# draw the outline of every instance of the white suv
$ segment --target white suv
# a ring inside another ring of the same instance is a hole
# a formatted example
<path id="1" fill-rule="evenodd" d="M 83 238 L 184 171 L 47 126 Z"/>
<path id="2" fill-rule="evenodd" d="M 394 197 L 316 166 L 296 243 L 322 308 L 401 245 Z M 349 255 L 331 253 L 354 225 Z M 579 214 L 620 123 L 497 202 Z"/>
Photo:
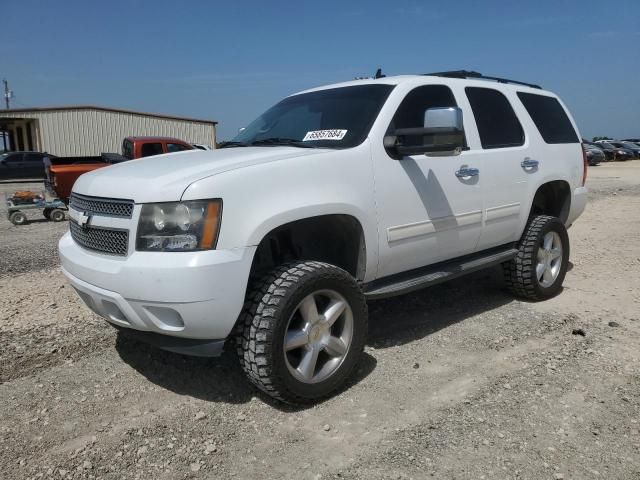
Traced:
<path id="1" fill-rule="evenodd" d="M 120 329 L 167 350 L 194 355 L 219 355 L 227 339 L 234 339 L 243 368 L 252 382 L 266 393 L 287 402 L 310 402 L 330 394 L 343 384 L 361 357 L 367 334 L 367 300 L 401 294 L 496 264 L 503 264 L 507 284 L 517 296 L 539 301 L 559 293 L 570 257 L 567 229 L 583 211 L 586 201 L 586 163 L 576 126 L 561 101 L 553 94 L 532 85 L 462 71 L 433 74 L 363 79 L 309 90 L 287 97 L 259 117 L 232 140 L 215 151 L 187 151 L 123 163 L 82 175 L 74 185 L 70 203 L 70 231 L 58 243 L 63 272 L 89 308 Z"/>

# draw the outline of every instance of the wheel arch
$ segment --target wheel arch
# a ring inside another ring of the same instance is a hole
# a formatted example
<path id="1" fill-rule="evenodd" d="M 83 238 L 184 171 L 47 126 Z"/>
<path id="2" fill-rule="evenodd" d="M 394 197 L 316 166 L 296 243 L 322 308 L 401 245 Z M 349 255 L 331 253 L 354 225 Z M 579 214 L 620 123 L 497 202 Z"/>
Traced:
<path id="1" fill-rule="evenodd" d="M 251 244 L 257 245 L 251 268 L 252 274 L 271 269 L 281 264 L 294 260 L 314 260 L 333 264 L 348 272 L 358 280 L 364 281 L 367 274 L 367 264 L 372 261 L 364 228 L 359 218 L 350 213 L 322 213 L 313 215 L 304 215 L 293 218 L 280 217 L 278 222 L 274 219 L 264 222 L 252 236 Z"/>
<path id="2" fill-rule="evenodd" d="M 550 180 L 539 185 L 535 192 L 531 202 L 531 207 L 529 213 L 529 217 L 537 215 L 547 215 L 559 218 L 563 223 L 567 223 L 571 207 L 571 184 L 562 178 L 561 180 Z"/>

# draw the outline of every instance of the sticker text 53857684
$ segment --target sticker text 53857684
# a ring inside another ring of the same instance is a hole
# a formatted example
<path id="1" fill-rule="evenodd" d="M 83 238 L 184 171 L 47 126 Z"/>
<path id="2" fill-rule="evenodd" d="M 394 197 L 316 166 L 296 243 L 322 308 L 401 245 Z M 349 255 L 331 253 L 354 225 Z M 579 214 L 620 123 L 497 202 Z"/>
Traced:
<path id="1" fill-rule="evenodd" d="M 302 141 L 327 140 L 342 140 L 346 134 L 348 130 L 340 129 L 333 129 L 329 130 L 323 130 L 311 131 L 307 132 Z"/>

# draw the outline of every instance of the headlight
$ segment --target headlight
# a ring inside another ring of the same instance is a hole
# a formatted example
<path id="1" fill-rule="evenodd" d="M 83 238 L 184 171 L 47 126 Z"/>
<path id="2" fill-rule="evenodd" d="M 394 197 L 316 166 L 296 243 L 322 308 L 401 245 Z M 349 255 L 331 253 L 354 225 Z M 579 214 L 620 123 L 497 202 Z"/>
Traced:
<path id="1" fill-rule="evenodd" d="M 143 205 L 138 226 L 136 244 L 136 251 L 190 251 L 215 249 L 217 240 L 222 211 L 222 200 L 202 200 L 166 203 L 147 204 Z"/>

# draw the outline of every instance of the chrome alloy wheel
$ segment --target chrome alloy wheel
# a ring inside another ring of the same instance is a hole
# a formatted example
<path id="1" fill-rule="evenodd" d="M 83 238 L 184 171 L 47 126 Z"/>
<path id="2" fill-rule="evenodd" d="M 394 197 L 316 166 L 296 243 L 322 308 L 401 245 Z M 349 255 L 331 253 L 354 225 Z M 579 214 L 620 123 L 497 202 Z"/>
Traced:
<path id="1" fill-rule="evenodd" d="M 317 383 L 327 379 L 336 372 L 348 354 L 353 335 L 354 324 L 353 313 L 346 299 L 336 291 L 330 290 L 320 290 L 307 295 L 295 309 L 289 320 L 285 333 L 284 346 L 284 354 L 287 367 L 292 375 L 301 382 L 308 383 Z"/>
<path id="2" fill-rule="evenodd" d="M 537 258 L 536 273 L 537 278 L 541 286 L 547 288 L 551 286 L 556 280 L 561 270 L 563 252 L 561 239 L 558 233 L 551 231 L 546 233 L 538 250 Z"/>

